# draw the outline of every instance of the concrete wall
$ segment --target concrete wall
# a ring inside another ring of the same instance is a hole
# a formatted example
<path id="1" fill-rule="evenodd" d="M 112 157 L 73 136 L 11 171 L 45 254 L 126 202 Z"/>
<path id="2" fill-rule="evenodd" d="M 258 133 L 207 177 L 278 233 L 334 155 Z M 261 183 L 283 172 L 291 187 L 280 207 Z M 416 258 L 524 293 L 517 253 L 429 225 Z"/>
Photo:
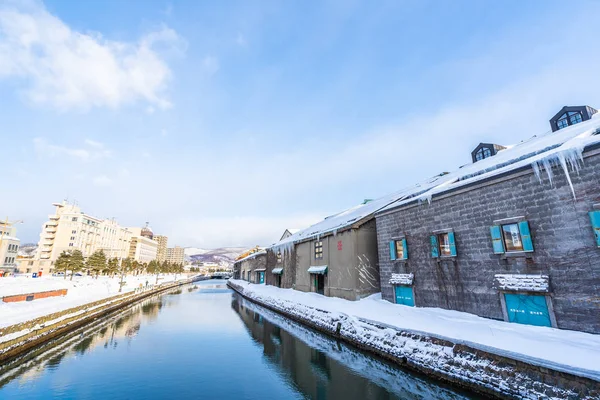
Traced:
<path id="1" fill-rule="evenodd" d="M 357 277 L 357 259 L 356 236 L 356 230 L 346 230 L 334 236 L 329 236 L 327 242 L 323 242 L 324 248 L 327 244 L 327 251 L 323 252 L 327 257 L 325 264 L 328 266 L 325 295 L 333 297 L 338 297 L 356 301 Z"/>
<path id="2" fill-rule="evenodd" d="M 600 200 L 600 157 L 598 150 L 586 153 L 585 164 L 579 175 L 572 172 L 571 177 L 577 197 L 575 201 L 564 173 L 560 168 L 554 168 L 553 188 L 544 172 L 542 185 L 529 168 L 512 174 L 433 198 L 431 204 L 412 205 L 377 216 L 378 242 L 382 292 L 384 299 L 394 302 L 393 289 L 389 282 L 392 272 L 414 273 L 414 293 L 416 306 L 453 309 L 501 320 L 503 315 L 499 292 L 493 288 L 494 274 L 545 274 L 550 276 L 550 296 L 558 328 L 600 333 L 600 250 L 596 244 L 588 214 Z M 509 258 L 493 254 L 490 227 L 494 220 L 523 216 L 529 223 L 535 251 L 528 257 Z M 451 227 L 455 233 L 457 256 L 454 260 L 437 262 L 431 255 L 429 238 L 433 231 Z M 390 261 L 389 240 L 404 233 L 408 241 L 409 259 L 407 263 Z"/>
<path id="3" fill-rule="evenodd" d="M 296 266 L 295 289 L 306 292 L 311 292 L 310 275 L 307 271 L 311 265 L 317 265 L 313 263 L 314 258 L 312 249 L 313 247 L 313 242 L 305 242 L 295 245 L 296 257 Z M 325 257 L 323 260 L 319 260 L 319 265 L 326 265 Z M 325 244 L 328 239 L 324 237 L 324 253 L 325 251 Z M 327 277 L 325 283 L 327 287 Z"/>
<path id="4" fill-rule="evenodd" d="M 379 262 L 377 242 L 376 221 L 373 220 L 360 227 L 357 231 L 356 239 L 357 243 L 357 275 L 356 273 L 357 282 L 356 286 L 358 299 L 380 291 L 380 283 Z"/>
<path id="5" fill-rule="evenodd" d="M 325 286 L 324 295 L 332 297 L 337 297 L 354 300 L 379 291 L 378 258 L 375 219 L 366 223 L 357 229 L 351 229 L 332 235 L 327 236 L 320 239 L 323 243 L 323 259 L 315 259 L 314 247 L 317 240 L 296 244 L 296 262 L 295 289 L 307 292 L 316 290 L 312 284 L 311 276 L 308 272 L 308 267 L 327 265 L 328 269 L 325 279 Z"/>

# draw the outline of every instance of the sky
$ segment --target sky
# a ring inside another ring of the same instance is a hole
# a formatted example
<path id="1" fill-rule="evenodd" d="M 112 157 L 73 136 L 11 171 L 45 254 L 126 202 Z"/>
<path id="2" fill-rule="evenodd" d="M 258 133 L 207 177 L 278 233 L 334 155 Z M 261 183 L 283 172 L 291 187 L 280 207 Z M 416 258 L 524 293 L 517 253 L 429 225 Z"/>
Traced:
<path id="1" fill-rule="evenodd" d="M 217 247 L 266 245 L 277 241 L 286 228 L 303 228 L 337 212 L 471 162 L 470 151 L 482 141 L 510 145 L 550 130 L 548 120 L 564 105 L 600 106 L 599 41 L 600 1 L 441 1 L 413 0 L 375 1 L 225 1 L 93 0 L 78 2 L 67 0 L 0 0 L 0 142 L 2 166 L 0 217 L 25 221 L 16 228 L 22 243 L 37 242 L 42 225 L 54 210 L 51 204 L 67 199 L 95 217 L 116 218 L 122 226 L 143 226 L 147 220 L 155 233 L 169 236 L 169 246 Z"/>

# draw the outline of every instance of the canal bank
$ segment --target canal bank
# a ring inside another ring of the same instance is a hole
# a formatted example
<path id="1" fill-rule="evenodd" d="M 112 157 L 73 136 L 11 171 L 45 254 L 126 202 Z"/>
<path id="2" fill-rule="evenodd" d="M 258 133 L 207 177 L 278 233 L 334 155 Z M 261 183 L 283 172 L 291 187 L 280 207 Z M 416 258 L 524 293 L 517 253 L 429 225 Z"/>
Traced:
<path id="1" fill-rule="evenodd" d="M 37 354 L 30 356 L 31 352 L 8 365 L 0 363 L 0 398 L 27 400 L 52 398 L 61 399 L 154 399 L 177 398 L 228 399 L 280 399 L 413 400 L 461 400 L 480 398 L 402 369 L 393 364 L 356 349 L 253 304 L 228 288 L 225 281 L 212 280 L 185 286 L 153 296 L 120 311 L 116 315 L 99 319 L 73 332 L 71 337 L 60 343 L 49 343 Z"/>
<path id="2" fill-rule="evenodd" d="M 445 338 L 439 338 L 423 332 L 410 331 L 364 319 L 323 310 L 258 293 L 248 283 L 229 280 L 228 285 L 244 297 L 262 306 L 331 336 L 378 355 L 398 364 L 428 375 L 436 379 L 454 384 L 495 398 L 538 399 L 600 399 L 600 384 L 598 380 L 591 377 L 575 375 L 560 369 L 525 361 L 461 343 L 456 343 Z"/>
<path id="3" fill-rule="evenodd" d="M 114 312 L 146 298 L 191 282 L 196 278 L 191 278 L 157 285 L 147 288 L 141 288 L 134 291 L 125 293 L 57 312 L 0 329 L 0 362 L 5 362 L 49 341 Z"/>

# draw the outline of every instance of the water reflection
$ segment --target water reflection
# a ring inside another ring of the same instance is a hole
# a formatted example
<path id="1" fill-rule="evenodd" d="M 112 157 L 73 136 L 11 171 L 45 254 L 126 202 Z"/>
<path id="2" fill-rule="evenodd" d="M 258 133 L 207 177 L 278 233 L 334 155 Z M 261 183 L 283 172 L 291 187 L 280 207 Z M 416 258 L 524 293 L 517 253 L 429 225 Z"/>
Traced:
<path id="1" fill-rule="evenodd" d="M 390 364 L 361 352 L 251 303 L 232 293 L 222 281 L 205 281 L 193 286 L 184 286 L 173 292 L 181 295 L 160 295 L 137 304 L 108 318 L 104 318 L 31 352 L 7 365 L 0 366 L 0 398 L 33 399 L 167 399 L 171 398 L 244 399 L 455 399 L 466 398 L 462 394 L 421 377 L 407 373 Z"/>
<path id="2" fill-rule="evenodd" d="M 139 333 L 143 322 L 149 322 L 156 319 L 162 309 L 173 305 L 173 298 L 166 296 L 160 297 L 156 296 L 139 303 L 119 313 L 91 325 L 76 330 L 46 344 L 10 362 L 0 366 L 0 389 L 15 379 L 21 384 L 37 379 L 46 370 L 52 371 L 58 369 L 62 361 L 72 355 L 82 356 L 99 346 L 116 348 L 121 342 L 128 343 Z M 180 289 L 169 294 L 181 293 Z"/>
<path id="3" fill-rule="evenodd" d="M 254 341 L 263 348 L 264 357 L 270 363 L 305 396 L 312 399 L 459 399 L 474 398 L 405 371 L 391 364 L 350 347 L 327 336 L 314 331 L 244 299 L 234 294 L 231 305 L 244 323 Z"/>

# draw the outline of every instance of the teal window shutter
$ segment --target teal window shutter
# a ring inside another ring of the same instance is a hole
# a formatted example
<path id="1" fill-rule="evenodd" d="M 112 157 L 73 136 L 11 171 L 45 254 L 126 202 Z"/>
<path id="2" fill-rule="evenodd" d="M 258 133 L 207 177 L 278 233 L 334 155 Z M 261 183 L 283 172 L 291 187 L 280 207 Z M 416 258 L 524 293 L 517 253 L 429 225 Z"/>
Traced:
<path id="1" fill-rule="evenodd" d="M 432 235 L 430 239 L 431 243 L 431 256 L 434 258 L 438 258 L 439 256 L 439 249 L 437 237 L 436 235 Z"/>
<path id="2" fill-rule="evenodd" d="M 407 241 L 404 237 L 404 239 L 402 239 L 403 257 L 404 260 L 408 259 L 408 250 Z"/>
<path id="3" fill-rule="evenodd" d="M 448 235 L 451 256 L 457 256 L 455 240 L 454 236 L 454 232 L 449 232 Z"/>
<path id="4" fill-rule="evenodd" d="M 528 221 L 522 221 L 518 223 L 518 224 L 522 242 L 523 244 L 523 251 L 528 252 L 533 252 L 534 250 L 533 244 L 530 232 Z"/>
<path id="5" fill-rule="evenodd" d="M 600 247 L 600 211 L 593 211 L 589 213 L 589 214 L 594 234 L 595 234 L 596 242 L 597 246 Z"/>
<path id="6" fill-rule="evenodd" d="M 397 259 L 396 255 L 395 242 L 396 241 L 392 240 L 389 242 L 390 254 L 390 259 L 393 261 Z"/>
<path id="7" fill-rule="evenodd" d="M 495 225 L 490 227 L 491 236 L 493 245 L 494 254 L 504 254 L 505 252 L 504 244 L 502 238 L 502 233 L 501 228 L 499 225 Z"/>

